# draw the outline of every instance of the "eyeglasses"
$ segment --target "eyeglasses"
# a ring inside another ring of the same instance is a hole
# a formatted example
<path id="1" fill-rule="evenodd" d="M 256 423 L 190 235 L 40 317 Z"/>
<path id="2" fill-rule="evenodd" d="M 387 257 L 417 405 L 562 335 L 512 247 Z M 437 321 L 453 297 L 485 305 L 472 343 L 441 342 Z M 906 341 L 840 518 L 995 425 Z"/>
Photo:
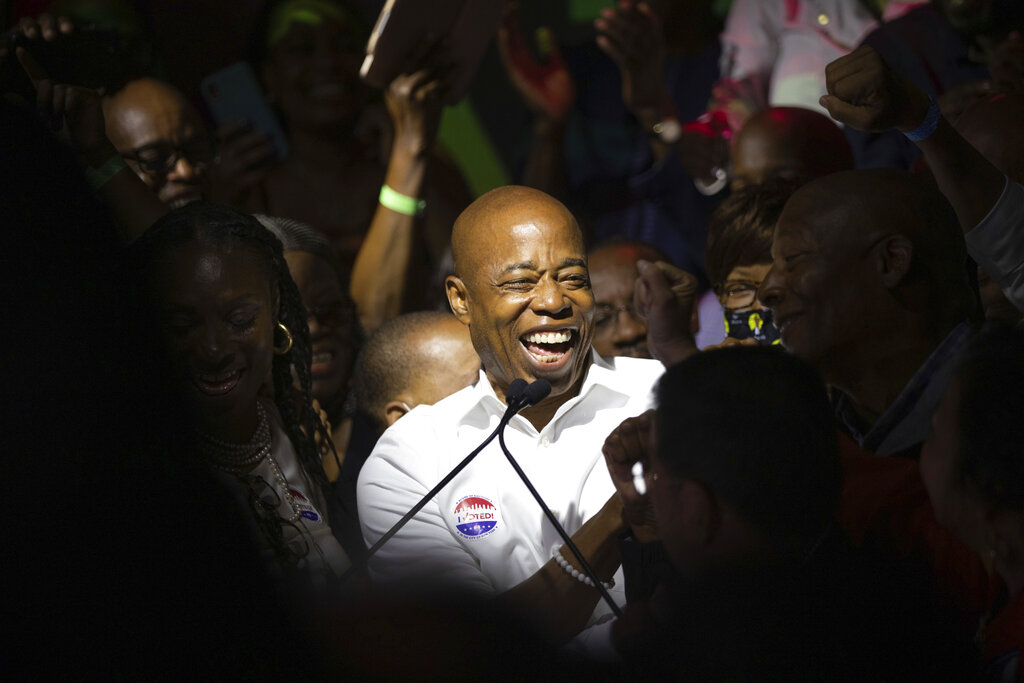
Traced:
<path id="1" fill-rule="evenodd" d="M 614 323 L 617 321 L 619 313 L 625 312 L 632 317 L 639 317 L 635 309 L 632 304 L 628 304 L 621 306 L 615 306 L 611 304 L 603 303 L 599 303 L 595 305 L 594 325 L 599 328 L 604 327 L 612 328 Z"/>
<path id="2" fill-rule="evenodd" d="M 186 158 L 192 166 L 205 167 L 214 160 L 215 152 L 212 141 L 205 135 L 197 135 L 177 145 L 168 141 L 162 140 L 131 150 L 121 152 L 121 156 L 136 163 L 143 172 L 152 175 L 163 175 L 171 172 L 182 157 Z"/>
<path id="3" fill-rule="evenodd" d="M 756 302 L 757 292 L 762 283 L 753 281 L 734 280 L 714 285 L 714 290 L 722 307 L 727 310 L 734 310 L 751 306 Z"/>
<path id="4" fill-rule="evenodd" d="M 301 529 L 291 521 L 281 518 L 277 511 L 282 501 L 276 490 L 259 475 L 248 478 L 250 506 L 256 514 L 256 521 L 261 531 L 270 542 L 275 552 L 282 561 L 294 565 L 309 553 L 309 546 Z"/>

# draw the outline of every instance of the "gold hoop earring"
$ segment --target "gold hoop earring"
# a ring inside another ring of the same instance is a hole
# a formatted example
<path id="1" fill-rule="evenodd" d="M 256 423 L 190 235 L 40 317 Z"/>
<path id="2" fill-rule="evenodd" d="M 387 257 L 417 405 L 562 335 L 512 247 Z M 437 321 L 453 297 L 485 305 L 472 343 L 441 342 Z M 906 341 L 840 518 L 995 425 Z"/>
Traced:
<path id="1" fill-rule="evenodd" d="M 287 340 L 283 348 L 275 346 L 273 349 L 276 355 L 281 355 L 287 354 L 291 349 L 293 345 L 293 336 L 286 326 L 282 323 L 278 321 L 277 326 L 283 333 Z"/>

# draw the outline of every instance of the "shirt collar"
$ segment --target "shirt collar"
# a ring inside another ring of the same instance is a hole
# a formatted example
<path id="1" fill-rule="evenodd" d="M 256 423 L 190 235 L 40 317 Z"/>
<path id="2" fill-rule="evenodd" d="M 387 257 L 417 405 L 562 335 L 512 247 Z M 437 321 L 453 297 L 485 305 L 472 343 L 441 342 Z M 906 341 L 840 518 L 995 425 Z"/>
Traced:
<path id="1" fill-rule="evenodd" d="M 918 369 L 893 402 L 869 428 L 854 410 L 848 396 L 842 392 L 836 393 L 835 412 L 840 422 L 865 450 L 881 455 L 886 455 L 921 442 L 927 435 L 931 418 L 952 373 L 956 366 L 955 361 L 969 341 L 973 333 L 973 327 L 967 322 L 962 322 L 951 331 Z M 892 440 L 898 433 L 906 443 L 896 444 Z"/>
<path id="2" fill-rule="evenodd" d="M 607 395 L 606 405 L 624 404 L 630 399 L 629 387 L 622 382 L 621 373 L 616 372 L 614 363 L 602 357 L 591 348 L 591 362 L 585 371 L 585 377 L 578 394 L 562 405 L 542 431 L 546 431 L 590 394 L 603 393 Z M 480 426 L 485 426 L 492 415 L 502 415 L 507 407 L 503 398 L 496 395 L 483 369 L 481 368 L 477 382 L 474 387 L 475 397 L 459 421 L 465 423 L 477 422 L 477 415 L 482 421 Z M 526 420 L 514 418 L 513 423 L 534 429 Z"/>

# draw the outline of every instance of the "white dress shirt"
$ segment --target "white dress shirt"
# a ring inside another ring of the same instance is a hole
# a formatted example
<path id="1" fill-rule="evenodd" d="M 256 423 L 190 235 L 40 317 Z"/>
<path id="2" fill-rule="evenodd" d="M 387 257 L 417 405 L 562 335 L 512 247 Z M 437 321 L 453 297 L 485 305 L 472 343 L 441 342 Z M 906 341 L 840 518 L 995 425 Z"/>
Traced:
<path id="1" fill-rule="evenodd" d="M 496 439 L 382 548 L 370 565 L 374 581 L 392 586 L 405 582 L 420 589 L 441 583 L 484 595 L 504 592 L 531 576 L 550 559 L 561 539 L 504 456 Z M 658 361 L 628 358 L 602 358 L 595 353 L 579 395 L 562 405 L 548 424 L 539 431 L 523 417 L 515 415 L 505 432 L 506 445 L 570 536 L 601 508 L 615 491 L 600 450 L 607 435 L 626 418 L 640 414 L 652 406 L 652 388 L 664 369 Z M 359 515 L 365 540 L 370 546 L 495 429 L 505 408 L 482 371 L 476 384 L 431 405 L 416 407 L 384 433 L 360 473 L 357 489 Z M 621 580 L 617 580 L 615 600 L 624 603 Z"/>

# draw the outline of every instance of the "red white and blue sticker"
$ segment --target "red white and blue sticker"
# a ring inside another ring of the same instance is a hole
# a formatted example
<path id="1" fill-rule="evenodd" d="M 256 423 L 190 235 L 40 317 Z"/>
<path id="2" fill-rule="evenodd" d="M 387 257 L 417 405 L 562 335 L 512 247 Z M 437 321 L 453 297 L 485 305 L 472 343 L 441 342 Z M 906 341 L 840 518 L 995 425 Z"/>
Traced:
<path id="1" fill-rule="evenodd" d="M 295 503 L 299 510 L 302 519 L 312 522 L 318 522 L 322 519 L 319 514 L 305 495 L 295 488 L 289 487 L 289 491 L 291 494 Z"/>
<path id="2" fill-rule="evenodd" d="M 474 539 L 489 535 L 495 531 L 498 521 L 498 509 L 489 499 L 475 494 L 461 498 L 454 509 L 455 523 L 456 528 L 461 536 L 468 539 Z"/>

